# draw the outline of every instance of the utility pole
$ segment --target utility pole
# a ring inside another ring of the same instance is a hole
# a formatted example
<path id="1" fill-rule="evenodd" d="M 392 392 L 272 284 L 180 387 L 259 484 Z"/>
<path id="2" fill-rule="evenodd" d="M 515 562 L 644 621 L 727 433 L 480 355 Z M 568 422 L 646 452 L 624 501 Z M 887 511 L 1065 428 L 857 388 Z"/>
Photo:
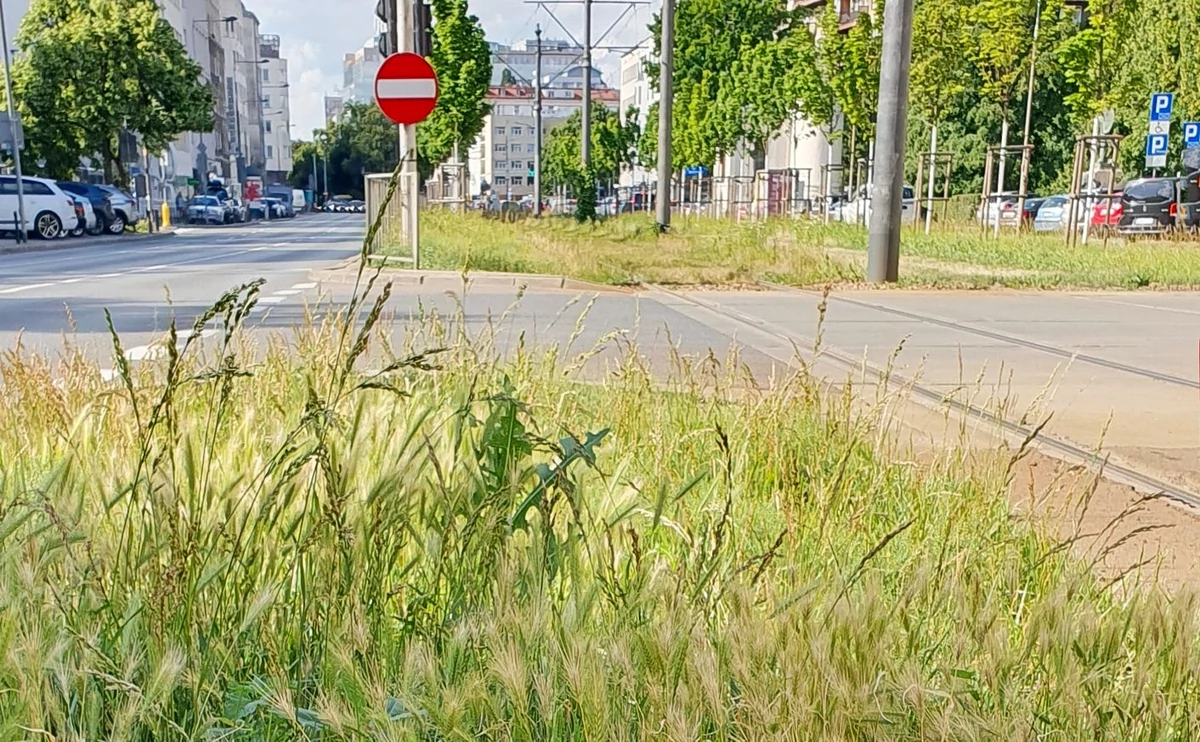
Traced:
<path id="1" fill-rule="evenodd" d="M 913 11 L 913 0 L 887 0 L 885 7 L 878 107 L 878 131 L 874 157 L 874 189 L 869 232 L 867 280 L 873 283 L 898 281 L 898 274 L 903 186 L 905 137 L 909 90 Z"/>
<path id="2" fill-rule="evenodd" d="M 16 183 L 18 213 L 17 217 L 19 222 L 15 227 L 18 243 L 28 242 L 26 227 L 21 156 L 17 134 L 18 129 L 11 75 L 11 60 L 2 0 L 0 0 L 0 35 L 3 39 L 4 45 L 3 57 L 7 105 L 13 150 L 12 150 Z"/>
<path id="3" fill-rule="evenodd" d="M 418 221 L 419 199 L 419 173 L 417 165 L 416 140 L 416 129 L 414 125 L 398 126 L 399 134 L 399 148 L 403 159 L 402 174 L 404 185 L 403 194 L 414 269 L 419 268 L 419 238 Z M 393 7 L 395 11 L 392 21 L 395 25 L 395 35 L 397 44 L 396 53 L 411 52 L 414 45 L 414 9 L 411 4 L 415 0 L 395 0 Z"/>
<path id="4" fill-rule="evenodd" d="M 662 31 L 659 88 L 660 93 L 659 110 L 656 222 L 660 233 L 664 233 L 670 229 L 671 207 L 672 149 L 673 70 L 675 0 L 663 0 L 661 16 Z"/>
<path id="5" fill-rule="evenodd" d="M 542 164 L 543 130 L 542 81 L 542 63 L 543 59 L 542 38 L 542 29 L 539 23 L 535 29 L 536 43 L 536 63 L 535 70 L 536 76 L 534 88 L 535 138 L 535 161 L 534 180 L 535 216 L 540 217 L 542 213 L 543 196 L 542 191 Z"/>
<path id="6" fill-rule="evenodd" d="M 1027 95 L 1024 124 L 1023 142 L 1017 212 L 1019 216 L 1019 220 L 1023 219 L 1031 156 L 1030 148 L 1031 132 L 1031 118 L 1034 94 L 1035 74 L 1042 4 L 1042 0 L 1037 0 L 1029 69 Z"/>
<path id="7" fill-rule="evenodd" d="M 582 163 L 586 172 L 590 172 L 591 158 L 591 87 L 592 65 L 592 0 L 583 0 L 584 12 L 584 75 L 582 91 L 581 150 Z"/>

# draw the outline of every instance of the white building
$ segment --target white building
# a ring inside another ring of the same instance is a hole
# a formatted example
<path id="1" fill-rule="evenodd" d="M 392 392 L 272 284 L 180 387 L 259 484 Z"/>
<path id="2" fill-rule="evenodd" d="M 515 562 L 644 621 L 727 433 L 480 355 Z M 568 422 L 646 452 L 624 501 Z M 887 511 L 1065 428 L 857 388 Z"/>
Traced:
<path id="1" fill-rule="evenodd" d="M 493 66 L 491 86 L 511 84 L 532 86 L 536 79 L 538 42 L 534 38 L 510 46 L 496 43 L 490 43 Z M 583 48 L 565 40 L 543 38 L 541 42 L 543 84 L 553 86 L 568 69 L 579 65 L 583 57 Z"/>
<path id="2" fill-rule="evenodd" d="M 266 165 L 266 183 L 285 183 L 292 169 L 290 101 L 287 60 L 280 57 L 280 40 L 278 36 L 266 35 L 260 39 L 260 55 L 266 62 L 261 68 L 260 73 L 263 92 L 263 109 Z"/>
<path id="3" fill-rule="evenodd" d="M 345 101 L 360 103 L 371 103 L 374 98 L 374 80 L 383 60 L 376 46 L 376 41 L 372 39 L 356 52 L 344 55 L 343 64 L 343 85 L 342 96 Z"/>
<path id="4" fill-rule="evenodd" d="M 647 129 L 649 109 L 660 100 L 657 90 L 651 86 L 646 71 L 647 64 L 657 64 L 657 60 L 647 42 L 635 49 L 622 55 L 620 63 L 620 111 L 623 122 L 630 110 L 636 110 L 641 131 Z M 621 175 L 620 185 L 624 187 L 638 186 L 655 181 L 656 173 L 652 170 L 647 170 L 636 164 L 631 168 L 626 168 Z"/>
<path id="5" fill-rule="evenodd" d="M 531 86 L 492 86 L 486 99 L 493 109 L 485 119 L 483 132 L 469 151 L 468 162 L 470 194 L 478 194 L 489 188 L 503 198 L 516 199 L 532 194 L 534 186 L 533 173 L 536 167 L 536 120 L 534 108 L 535 92 Z M 543 90 L 543 144 L 550 132 L 582 107 L 582 91 L 568 88 L 548 88 Z M 617 91 L 607 88 L 592 90 L 592 99 L 615 111 L 620 103 Z"/>

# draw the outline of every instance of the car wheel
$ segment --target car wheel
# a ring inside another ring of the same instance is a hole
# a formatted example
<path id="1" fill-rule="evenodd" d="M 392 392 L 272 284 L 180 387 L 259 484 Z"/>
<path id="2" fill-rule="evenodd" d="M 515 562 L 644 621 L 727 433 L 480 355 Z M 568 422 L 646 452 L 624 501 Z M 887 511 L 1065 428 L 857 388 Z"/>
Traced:
<path id="1" fill-rule="evenodd" d="M 96 225 L 92 228 L 85 231 L 90 236 L 97 236 L 102 234 L 106 228 L 105 219 L 101 216 L 97 216 Z"/>
<path id="2" fill-rule="evenodd" d="M 118 212 L 114 217 L 112 222 L 106 225 L 106 229 L 109 234 L 116 235 L 120 235 L 125 231 L 126 221 L 124 217 Z"/>
<path id="3" fill-rule="evenodd" d="M 83 236 L 86 230 L 86 228 L 82 226 L 78 226 L 69 232 L 69 236 L 73 238 L 79 238 Z"/>
<path id="4" fill-rule="evenodd" d="M 37 216 L 35 223 L 35 230 L 37 234 L 41 239 L 50 240 L 60 237 L 63 233 L 63 224 L 61 219 L 55 214 L 51 212 L 43 212 Z"/>

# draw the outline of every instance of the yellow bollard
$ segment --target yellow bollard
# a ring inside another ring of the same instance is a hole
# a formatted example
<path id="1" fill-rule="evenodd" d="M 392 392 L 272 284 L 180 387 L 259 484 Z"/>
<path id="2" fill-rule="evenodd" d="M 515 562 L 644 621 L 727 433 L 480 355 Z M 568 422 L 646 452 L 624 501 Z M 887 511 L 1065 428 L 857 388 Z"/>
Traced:
<path id="1" fill-rule="evenodd" d="M 171 227 L 171 217 L 169 205 L 164 201 L 161 205 L 161 219 L 160 228 Z"/>

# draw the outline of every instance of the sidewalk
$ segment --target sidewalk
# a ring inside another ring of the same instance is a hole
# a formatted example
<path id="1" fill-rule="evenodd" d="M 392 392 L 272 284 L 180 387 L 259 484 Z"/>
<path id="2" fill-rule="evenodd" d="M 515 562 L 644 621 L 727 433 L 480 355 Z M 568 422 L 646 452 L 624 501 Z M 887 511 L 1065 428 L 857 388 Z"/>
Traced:
<path id="1" fill-rule="evenodd" d="M 15 240 L 0 242 L 0 256 L 6 255 L 64 250 L 103 245 L 145 241 L 154 238 L 166 238 L 175 236 L 176 232 L 175 227 L 167 227 L 161 231 L 153 234 L 127 232 L 120 235 L 85 236 L 80 238 L 64 237 L 52 240 L 43 240 L 32 237 L 26 244 L 16 244 Z"/>

